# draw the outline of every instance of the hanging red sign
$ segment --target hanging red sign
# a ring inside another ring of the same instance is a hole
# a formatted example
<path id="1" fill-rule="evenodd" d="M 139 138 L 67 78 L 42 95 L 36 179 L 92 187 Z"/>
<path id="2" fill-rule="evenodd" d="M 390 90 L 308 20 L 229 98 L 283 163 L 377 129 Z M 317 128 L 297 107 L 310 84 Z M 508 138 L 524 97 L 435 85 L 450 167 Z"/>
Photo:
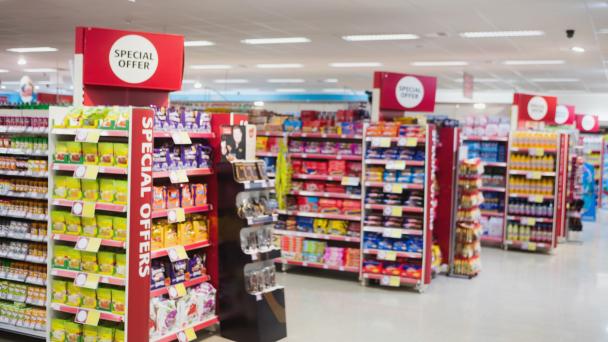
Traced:
<path id="1" fill-rule="evenodd" d="M 380 110 L 410 111 L 427 112 L 434 112 L 437 79 L 433 77 L 405 74 L 386 72 L 374 72 L 374 88 L 380 89 Z"/>
<path id="2" fill-rule="evenodd" d="M 521 122 L 527 121 L 540 122 L 544 122 L 552 124 L 554 123 L 557 104 L 557 98 L 550 96 L 544 96 L 515 93 L 513 104 L 517 105 L 518 109 L 518 121 Z"/>
<path id="3" fill-rule="evenodd" d="M 183 75 L 184 51 L 184 36 L 176 35 L 136 32 L 97 28 L 78 28 L 76 47 L 76 53 L 83 53 L 83 85 L 92 85 L 172 91 L 181 89 Z"/>
<path id="4" fill-rule="evenodd" d="M 597 115 L 585 114 L 576 114 L 576 128 L 581 132 L 599 132 L 599 118 Z"/>
<path id="5" fill-rule="evenodd" d="M 570 105 L 556 105 L 556 112 L 554 122 L 554 124 L 559 125 L 574 125 L 576 122 L 575 111 L 575 107 Z"/>

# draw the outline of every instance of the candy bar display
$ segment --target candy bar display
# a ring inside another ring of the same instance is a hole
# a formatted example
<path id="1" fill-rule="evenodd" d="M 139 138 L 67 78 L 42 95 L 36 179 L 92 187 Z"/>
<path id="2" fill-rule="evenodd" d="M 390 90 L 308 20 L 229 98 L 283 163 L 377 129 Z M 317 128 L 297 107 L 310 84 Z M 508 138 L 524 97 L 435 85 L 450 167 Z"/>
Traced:
<path id="1" fill-rule="evenodd" d="M 300 264 L 304 262 L 311 264 L 311 267 L 324 268 L 329 268 L 335 270 L 341 270 L 353 272 L 358 272 L 360 259 L 360 248 L 331 247 L 326 241 L 318 241 L 299 237 L 285 236 L 281 236 L 278 242 L 281 249 L 281 260 L 290 260 L 296 263 Z"/>
<path id="2" fill-rule="evenodd" d="M 155 146 L 153 158 L 153 171 L 173 170 L 203 168 L 211 168 L 211 148 L 207 145 L 203 143 L 193 143 L 189 145 L 176 145 L 171 142 L 164 142 L 163 144 Z"/>
<path id="3" fill-rule="evenodd" d="M 123 315 L 125 311 L 125 294 L 124 290 L 103 286 L 93 289 L 76 286 L 72 281 L 53 280 L 51 286 L 51 291 L 52 295 L 51 300 L 52 303 L 63 304 L 73 307 L 78 307 L 97 310 L 106 312 L 110 312 L 117 315 Z"/>
<path id="4" fill-rule="evenodd" d="M 183 183 L 185 184 L 173 185 L 164 185 L 154 186 L 153 191 L 153 210 L 160 210 L 178 208 L 184 208 L 196 206 L 202 206 L 206 204 L 208 199 L 207 192 L 207 184 L 201 183 Z"/>
<path id="5" fill-rule="evenodd" d="M 156 108 L 154 116 L 154 127 L 156 131 L 165 131 L 172 132 L 177 131 L 200 132 L 211 132 L 211 115 L 203 111 L 193 110 L 183 107 L 176 108 L 172 107 L 167 108 L 162 107 L 160 108 Z"/>
<path id="6" fill-rule="evenodd" d="M 187 245 L 193 244 L 198 242 L 207 241 L 209 238 L 209 221 L 206 215 L 197 214 L 188 216 L 185 221 L 177 223 L 170 223 L 165 219 L 159 219 L 155 220 L 151 229 L 151 248 L 153 251 L 176 246 Z"/>
<path id="7" fill-rule="evenodd" d="M 207 274 L 206 263 L 206 255 L 202 253 L 190 253 L 189 259 L 179 260 L 172 262 L 169 260 L 154 260 L 151 267 L 151 288 L 152 290 L 197 279 L 203 279 L 202 277 Z"/>

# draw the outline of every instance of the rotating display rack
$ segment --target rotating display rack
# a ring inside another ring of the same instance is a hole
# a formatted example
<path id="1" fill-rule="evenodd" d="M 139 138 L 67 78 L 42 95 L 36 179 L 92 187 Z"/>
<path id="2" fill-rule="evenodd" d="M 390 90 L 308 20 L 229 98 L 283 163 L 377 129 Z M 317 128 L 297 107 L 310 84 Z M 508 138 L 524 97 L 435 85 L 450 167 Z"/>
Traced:
<path id="1" fill-rule="evenodd" d="M 413 286 L 421 293 L 431 281 L 431 262 L 432 230 L 436 206 L 435 191 L 435 129 L 432 125 L 422 126 L 402 125 L 390 122 L 381 122 L 368 126 L 365 133 L 363 177 L 363 227 L 361 269 L 361 278 L 363 283 L 377 282 L 381 285 L 397 287 L 403 285 Z"/>
<path id="2" fill-rule="evenodd" d="M 0 223 L 0 260 L 3 264 L 0 268 L 0 329 L 22 335 L 43 338 L 47 335 L 47 319 L 46 315 L 47 297 L 47 262 L 48 240 L 47 236 L 48 162 L 48 110 L 40 110 L 0 109 L 0 214 L 1 218 Z"/>

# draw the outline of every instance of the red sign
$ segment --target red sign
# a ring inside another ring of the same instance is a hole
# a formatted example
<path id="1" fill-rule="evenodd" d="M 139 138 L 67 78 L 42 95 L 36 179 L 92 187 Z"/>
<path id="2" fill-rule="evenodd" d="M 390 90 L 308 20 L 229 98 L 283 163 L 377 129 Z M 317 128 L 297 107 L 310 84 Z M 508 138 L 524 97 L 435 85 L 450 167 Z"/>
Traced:
<path id="1" fill-rule="evenodd" d="M 435 77 L 422 76 L 387 72 L 374 72 L 374 88 L 380 89 L 380 110 L 412 111 L 425 112 L 434 112 L 437 81 Z"/>
<path id="2" fill-rule="evenodd" d="M 474 79 L 473 75 L 467 73 L 463 73 L 463 97 L 471 99 L 473 98 L 474 84 Z"/>
<path id="3" fill-rule="evenodd" d="M 556 105 L 556 112 L 554 120 L 554 124 L 559 125 L 574 125 L 576 122 L 575 111 L 575 107 L 570 105 Z"/>
<path id="4" fill-rule="evenodd" d="M 127 341 L 147 341 L 149 333 L 149 307 L 150 271 L 151 232 L 152 220 L 151 216 L 152 190 L 152 162 L 153 140 L 153 111 L 149 109 L 134 108 L 130 122 L 131 137 L 130 148 L 129 182 L 130 186 L 129 211 L 128 268 L 127 306 L 126 316 L 128 321 L 127 327 Z"/>
<path id="5" fill-rule="evenodd" d="M 581 132 L 599 132 L 599 118 L 597 115 L 585 114 L 576 114 L 576 128 Z"/>
<path id="6" fill-rule="evenodd" d="M 83 85 L 92 85 L 172 91 L 181 89 L 184 64 L 184 36 L 163 34 L 136 32 L 97 28 L 77 28 L 76 53 L 83 53 Z"/>
<path id="7" fill-rule="evenodd" d="M 544 122 L 552 124 L 554 123 L 557 104 L 557 98 L 550 96 L 543 96 L 515 93 L 513 105 L 514 104 L 518 106 L 518 121 L 521 122 L 529 121 L 536 122 Z"/>

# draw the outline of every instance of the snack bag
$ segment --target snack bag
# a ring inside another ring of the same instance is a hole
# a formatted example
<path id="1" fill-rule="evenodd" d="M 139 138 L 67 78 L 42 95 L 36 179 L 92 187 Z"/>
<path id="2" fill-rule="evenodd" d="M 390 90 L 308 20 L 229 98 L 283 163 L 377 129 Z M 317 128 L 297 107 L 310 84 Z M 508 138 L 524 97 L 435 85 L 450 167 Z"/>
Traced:
<path id="1" fill-rule="evenodd" d="M 97 334 L 98 330 L 96 326 L 84 325 L 83 326 L 83 341 L 81 342 L 97 342 Z"/>
<path id="2" fill-rule="evenodd" d="M 195 238 L 194 236 L 195 241 L 200 241 L 209 239 L 208 238 L 208 227 L 206 217 L 201 215 L 194 215 L 192 218 L 192 227 L 195 234 Z"/>
<path id="3" fill-rule="evenodd" d="M 153 209 L 158 210 L 166 209 L 166 188 L 163 186 L 154 186 L 153 189 Z"/>
<path id="4" fill-rule="evenodd" d="M 81 164 L 83 161 L 82 146 L 80 142 L 75 142 L 70 141 L 66 142 L 69 159 L 69 163 L 76 164 Z"/>
<path id="5" fill-rule="evenodd" d="M 67 163 L 69 159 L 68 151 L 67 142 L 63 141 L 57 141 L 55 147 L 54 162 L 61 163 Z"/>
<path id="6" fill-rule="evenodd" d="M 97 253 L 93 252 L 91 252 L 81 251 L 81 266 L 83 271 L 93 273 L 97 273 L 99 269 L 98 263 L 97 260 Z"/>
<path id="7" fill-rule="evenodd" d="M 164 228 L 164 242 L 165 248 L 172 247 L 177 245 L 179 240 L 178 241 L 177 225 L 175 224 L 166 224 Z"/>
<path id="8" fill-rule="evenodd" d="M 124 107 L 122 107 L 121 109 L 120 107 L 120 112 L 118 113 L 118 117 L 115 124 L 115 129 L 122 130 L 128 130 L 129 128 L 129 109 Z"/>
<path id="9" fill-rule="evenodd" d="M 82 226 L 82 234 L 83 236 L 92 237 L 97 237 L 98 233 L 97 223 L 96 222 L 96 218 L 83 217 L 81 218 Z"/>
<path id="10" fill-rule="evenodd" d="M 93 180 L 83 179 L 81 181 L 81 185 L 84 198 L 82 198 L 86 201 L 97 201 L 99 196 L 99 185 L 97 180 Z"/>
<path id="11" fill-rule="evenodd" d="M 82 301 L 81 307 L 93 309 L 97 309 L 97 303 L 96 290 L 87 288 L 80 288 L 81 295 Z"/>
<path id="12" fill-rule="evenodd" d="M 99 161 L 98 150 L 98 144 L 96 143 L 83 143 L 82 145 L 84 157 L 84 164 L 95 165 L 97 165 Z"/>
<path id="13" fill-rule="evenodd" d="M 120 241 L 126 241 L 127 233 L 127 219 L 124 217 L 114 216 L 113 219 L 114 239 Z"/>
<path id="14" fill-rule="evenodd" d="M 114 180 L 112 179 L 101 178 L 99 180 L 100 200 L 101 202 L 112 203 L 114 202 L 115 196 Z"/>
<path id="15" fill-rule="evenodd" d="M 81 219 L 80 217 L 67 212 L 65 212 L 66 228 L 66 234 L 75 235 L 80 235 L 82 231 Z"/>
<path id="16" fill-rule="evenodd" d="M 98 338 L 97 342 L 113 342 L 113 328 L 109 327 L 99 326 L 97 328 L 97 334 Z"/>
<path id="17" fill-rule="evenodd" d="M 126 255 L 124 254 L 115 254 L 115 259 L 116 263 L 115 268 L 115 275 L 118 277 L 124 278 L 126 274 Z"/>
<path id="18" fill-rule="evenodd" d="M 64 326 L 65 324 L 66 338 L 65 342 L 80 342 L 82 338 L 82 325 L 69 321 L 65 321 Z"/>
<path id="19" fill-rule="evenodd" d="M 98 230 L 97 236 L 98 238 L 107 239 L 111 239 L 114 237 L 113 222 L 113 218 L 112 216 L 102 215 L 96 215 L 97 226 Z"/>
<path id="20" fill-rule="evenodd" d="M 117 328 L 116 328 L 114 332 L 114 338 L 113 342 L 125 342 L 124 330 Z"/>
<path id="21" fill-rule="evenodd" d="M 60 303 L 62 304 L 66 302 L 67 296 L 67 283 L 64 281 L 57 280 L 53 279 L 52 282 L 52 299 L 51 301 L 55 303 Z"/>
<path id="22" fill-rule="evenodd" d="M 69 247 L 64 246 L 60 245 L 55 245 L 54 250 L 53 263 L 53 267 L 58 268 L 67 268 L 67 256 Z"/>
<path id="23" fill-rule="evenodd" d="M 114 143 L 113 146 L 114 155 L 115 161 L 115 165 L 118 167 L 122 167 L 126 168 L 128 165 L 128 151 L 129 149 L 128 144 L 124 143 Z"/>
<path id="24" fill-rule="evenodd" d="M 196 206 L 200 206 L 206 204 L 207 204 L 207 188 L 206 184 L 197 183 L 192 185 L 192 191 L 194 195 L 194 205 Z"/>
<path id="25" fill-rule="evenodd" d="M 113 182 L 114 188 L 115 190 L 114 199 L 113 203 L 120 204 L 127 204 L 128 196 L 128 184 L 127 180 L 119 180 L 115 179 Z"/>
<path id="26" fill-rule="evenodd" d="M 82 127 L 82 120 L 83 108 L 81 107 L 71 107 L 68 112 L 64 118 L 64 122 L 62 126 L 57 126 L 55 127 L 60 127 L 77 128 Z"/>
<path id="27" fill-rule="evenodd" d="M 67 212 L 62 211 L 58 210 L 52 210 L 51 213 L 51 218 L 52 232 L 58 234 L 62 234 L 66 232 L 66 217 Z"/>
<path id="28" fill-rule="evenodd" d="M 162 223 L 157 221 L 153 224 L 151 234 L 151 250 L 155 250 L 164 248 L 164 230 L 163 232 L 164 227 Z"/>
<path id="29" fill-rule="evenodd" d="M 109 108 L 105 116 L 98 122 L 99 128 L 108 129 L 112 129 L 115 127 L 115 123 L 118 118 L 119 114 L 120 108 L 116 106 L 111 107 L 113 108 Z"/>
<path id="30" fill-rule="evenodd" d="M 65 342 L 66 335 L 65 326 L 65 321 L 66 320 L 53 318 L 51 321 L 51 334 L 50 341 L 53 342 Z"/>
<path id="31" fill-rule="evenodd" d="M 103 252 L 101 251 L 97 253 L 97 257 L 99 265 L 99 274 L 108 275 L 113 275 L 114 273 L 114 253 L 110 252 Z"/>
<path id="32" fill-rule="evenodd" d="M 101 288 L 101 287 L 97 289 L 97 309 L 110 312 L 111 310 L 112 299 L 111 294 L 111 289 L 107 288 Z"/>
<path id="33" fill-rule="evenodd" d="M 184 221 L 186 222 L 182 222 L 178 223 L 178 232 L 179 244 L 184 245 L 192 243 L 196 241 L 196 232 L 194 231 L 192 221 Z"/>
<path id="34" fill-rule="evenodd" d="M 113 143 L 107 142 L 100 142 L 97 144 L 99 159 L 99 165 L 102 166 L 113 166 L 114 164 L 114 152 Z"/>
<path id="35" fill-rule="evenodd" d="M 179 185 L 180 189 L 181 199 L 180 204 L 181 202 L 181 207 L 185 208 L 187 207 L 191 207 L 194 205 L 194 201 L 190 185 L 188 184 L 181 184 Z"/>
<path id="36" fill-rule="evenodd" d="M 81 269 L 81 252 L 72 248 L 68 247 L 67 247 L 65 251 L 67 262 L 67 267 L 68 269 L 80 271 Z"/>
<path id="37" fill-rule="evenodd" d="M 124 314 L 125 308 L 125 291 L 123 290 L 112 289 L 111 291 L 112 295 L 112 313 L 119 314 Z"/>
<path id="38" fill-rule="evenodd" d="M 81 288 L 77 286 L 72 283 L 67 283 L 67 298 L 66 303 L 67 305 L 79 307 L 81 305 L 82 299 L 81 292 Z"/>
<path id="39" fill-rule="evenodd" d="M 66 179 L 69 177 L 63 176 L 55 176 L 53 195 L 54 198 L 66 198 L 68 190 L 67 191 Z"/>
<path id="40" fill-rule="evenodd" d="M 67 191 L 67 193 L 66 198 L 70 200 L 81 200 L 82 198 L 82 192 L 80 179 L 75 178 L 71 177 L 66 177 L 65 180 L 65 184 Z"/>
<path id="41" fill-rule="evenodd" d="M 180 204 L 180 193 L 179 188 L 173 185 L 169 185 L 171 186 L 167 186 L 167 209 L 179 208 Z"/>

